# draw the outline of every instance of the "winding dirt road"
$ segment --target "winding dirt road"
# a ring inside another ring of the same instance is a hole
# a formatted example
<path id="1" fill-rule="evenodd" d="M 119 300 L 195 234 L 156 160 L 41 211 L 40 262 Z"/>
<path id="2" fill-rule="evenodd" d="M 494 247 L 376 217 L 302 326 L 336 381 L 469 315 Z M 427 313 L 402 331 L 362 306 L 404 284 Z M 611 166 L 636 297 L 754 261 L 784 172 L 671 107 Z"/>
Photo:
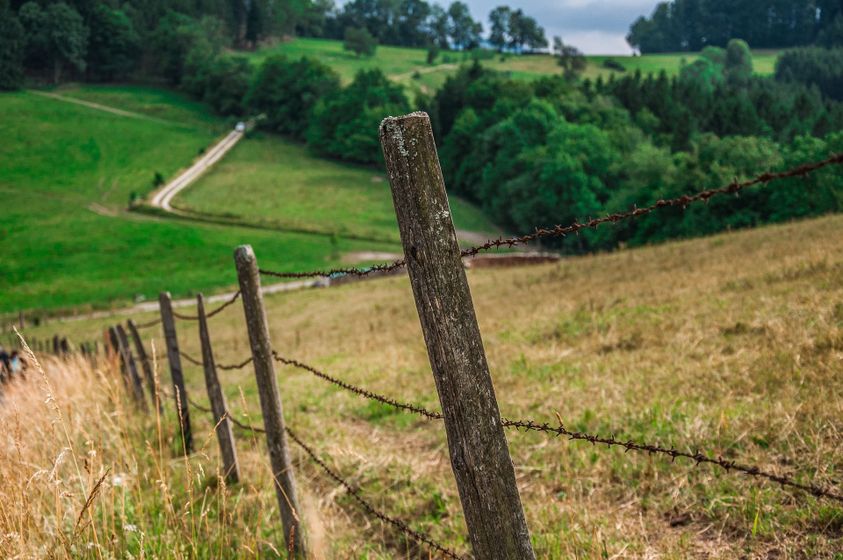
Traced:
<path id="1" fill-rule="evenodd" d="M 240 141 L 245 133 L 241 130 L 235 129 L 209 150 L 188 168 L 154 194 L 150 202 L 154 206 L 171 213 L 175 212 L 170 203 L 176 195 L 195 181 L 204 172 L 218 161 Z"/>

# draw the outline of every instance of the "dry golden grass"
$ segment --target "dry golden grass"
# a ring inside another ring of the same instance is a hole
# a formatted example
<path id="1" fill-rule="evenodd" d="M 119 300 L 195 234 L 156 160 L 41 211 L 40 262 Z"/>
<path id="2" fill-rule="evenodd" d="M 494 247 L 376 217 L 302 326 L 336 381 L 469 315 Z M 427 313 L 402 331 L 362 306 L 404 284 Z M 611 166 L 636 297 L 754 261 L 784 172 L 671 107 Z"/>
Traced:
<path id="1" fill-rule="evenodd" d="M 720 455 L 805 481 L 841 488 L 843 405 L 843 216 L 582 258 L 532 268 L 470 271 L 469 278 L 503 415 L 553 422 L 557 411 L 569 427 Z M 507 432 L 536 553 L 543 558 L 838 558 L 843 550 L 843 509 L 837 504 L 715 468 L 549 438 L 543 434 Z M 426 421 L 372 404 L 291 367 L 277 369 L 289 425 L 379 507 L 464 553 L 470 551 L 441 423 Z M 408 281 L 400 277 L 335 288 L 276 295 L 266 299 L 274 345 L 281 354 L 310 362 L 339 377 L 400 399 L 439 408 Z M 360 514 L 351 501 L 296 449 L 296 473 L 319 522 L 315 532 L 327 558 L 428 557 L 392 530 Z M 225 526 L 258 549 L 264 541 L 282 542 L 261 444 L 240 434 L 238 442 L 246 468 L 241 487 L 209 491 L 217 501 L 233 497 L 261 504 L 242 508 Z M 98 429 L 95 436 L 78 434 L 77 456 L 81 461 L 89 438 L 97 444 L 99 466 L 82 478 L 89 489 L 111 457 L 143 455 L 129 464 L 165 463 L 168 480 L 184 477 L 185 463 L 139 448 L 135 431 L 105 437 Z M 239 304 L 210 321 L 218 362 L 233 364 L 249 353 Z M 65 398 L 90 420 L 73 426 L 72 434 L 112 422 L 128 413 L 95 391 L 72 388 Z M 239 417 L 259 410 L 251 369 L 221 373 L 232 411 Z M 49 477 L 33 482 L 36 495 L 21 506 L 39 527 L 57 516 Z M 40 438 L 25 463 L 49 473 L 54 459 L 66 445 L 58 436 Z M 214 440 L 190 464 L 197 481 L 207 480 L 217 466 Z M 83 338 L 94 335 L 103 321 L 44 326 Z M 186 352 L 199 356 L 195 325 L 180 323 L 180 339 Z M 189 392 L 206 403 L 201 370 L 188 366 Z M 104 519 L 120 518 L 104 492 L 92 509 Z M 156 484 L 138 484 L 135 501 L 155 501 Z M 16 430 L 6 430 L 2 453 L 13 457 Z M 199 432 L 210 432 L 211 419 L 192 411 Z M 62 540 L 39 528 L 39 539 L 59 550 Z M 77 506 L 84 502 L 77 484 L 64 499 Z M 62 505 L 65 527 L 80 509 Z M 44 408 L 42 394 L 28 406 Z M 60 470 L 73 479 L 69 461 Z M 163 525 L 175 534 L 176 520 Z"/>

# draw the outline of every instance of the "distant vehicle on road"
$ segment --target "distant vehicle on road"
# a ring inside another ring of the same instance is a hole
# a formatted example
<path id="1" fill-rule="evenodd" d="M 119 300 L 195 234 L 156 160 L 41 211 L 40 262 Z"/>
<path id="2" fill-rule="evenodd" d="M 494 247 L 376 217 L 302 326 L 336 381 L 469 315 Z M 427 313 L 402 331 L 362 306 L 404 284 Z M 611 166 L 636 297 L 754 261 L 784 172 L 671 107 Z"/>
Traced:
<path id="1" fill-rule="evenodd" d="M 239 132 L 244 132 L 246 129 L 246 125 L 245 123 L 241 121 L 242 122 L 238 122 L 235 127 L 235 130 Z"/>

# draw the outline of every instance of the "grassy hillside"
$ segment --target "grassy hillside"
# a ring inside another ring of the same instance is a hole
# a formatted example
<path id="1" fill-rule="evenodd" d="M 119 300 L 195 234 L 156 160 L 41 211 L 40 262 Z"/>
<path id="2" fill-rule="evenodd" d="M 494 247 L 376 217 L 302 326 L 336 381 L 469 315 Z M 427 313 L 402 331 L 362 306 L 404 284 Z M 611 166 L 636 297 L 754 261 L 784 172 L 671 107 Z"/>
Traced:
<path id="1" fill-rule="evenodd" d="M 393 242 L 399 241 L 397 225 L 388 183 L 384 173 L 376 169 L 324 160 L 310 154 L 304 146 L 276 136 L 258 135 L 241 143 L 214 169 L 177 197 L 173 203 L 178 208 L 202 213 L 220 215 L 282 228 Z M 453 196 L 451 203 L 458 229 L 493 233 L 495 229 L 477 209 Z"/>
<path id="2" fill-rule="evenodd" d="M 236 283 L 230 254 L 235 245 L 248 241 L 260 246 L 282 266 L 294 268 L 320 266 L 345 251 L 380 248 L 375 243 L 357 244 L 321 236 L 284 234 L 159 219 L 123 212 L 131 194 L 151 191 L 154 171 L 171 178 L 229 127 L 207 115 L 205 109 L 173 94 L 144 89 L 104 86 L 60 93 L 111 104 L 155 118 L 148 119 L 123 116 L 30 93 L 0 94 L 0 134 L 13 141 L 0 142 L 0 188 L 4 201 L 4 218 L 0 227 L 4 272 L 0 277 L 0 313 L 21 309 L 95 305 L 138 298 L 152 298 L 163 288 L 183 295 L 195 290 L 210 290 Z"/>
<path id="3" fill-rule="evenodd" d="M 442 52 L 433 65 L 426 64 L 426 53 L 425 49 L 379 46 L 373 57 L 359 57 L 348 51 L 343 50 L 341 41 L 304 38 L 299 38 L 259 50 L 249 55 L 257 64 L 271 54 L 281 53 L 292 57 L 309 56 L 320 60 L 335 69 L 345 81 L 350 81 L 359 69 L 380 68 L 384 73 L 405 84 L 411 92 L 423 91 L 431 94 L 461 63 L 470 61 L 469 53 L 453 52 Z M 603 64 L 606 59 L 611 58 L 624 66 L 629 73 L 639 69 L 645 73 L 657 73 L 664 69 L 670 76 L 677 74 L 683 61 L 693 62 L 699 55 L 686 53 L 671 54 L 655 54 L 639 56 L 587 56 L 588 65 L 584 73 L 585 77 L 595 78 L 600 75 L 607 77 L 616 72 L 605 68 Z M 518 78 L 531 79 L 544 75 L 560 73 L 560 69 L 554 57 L 547 55 L 516 55 L 508 54 L 481 61 L 486 67 L 509 73 Z M 755 72 L 764 75 L 772 74 L 777 55 L 776 51 L 754 51 Z"/>
<path id="4" fill-rule="evenodd" d="M 843 215 L 597 256 L 567 259 L 558 264 L 519 269 L 470 271 L 469 278 L 502 413 L 509 418 L 532 418 L 553 423 L 557 412 L 568 427 L 703 451 L 809 481 L 840 487 L 843 376 L 839 375 L 843 340 Z M 507 433 L 533 541 L 539 558 L 730 558 L 743 557 L 836 558 L 843 545 L 843 508 L 732 472 L 558 439 L 511 431 Z M 441 423 L 421 420 L 369 403 L 294 368 L 278 369 L 288 423 L 377 506 L 464 553 L 469 550 Z M 275 295 L 266 298 L 274 348 L 282 354 L 310 362 L 346 380 L 400 399 L 439 408 L 409 284 L 405 276 L 337 288 Z M 237 441 L 245 466 L 242 486 L 220 490 L 212 481 L 218 460 L 209 415 L 191 411 L 204 450 L 190 462 L 208 511 L 190 542 L 204 550 L 236 536 L 252 547 L 282 542 L 263 447 L 242 433 Z M 328 558 L 392 558 L 407 555 L 408 546 L 394 530 L 362 516 L 352 501 L 295 448 L 295 466 L 317 540 Z M 154 464 L 165 464 L 167 481 L 184 469 L 165 452 L 159 462 L 141 459 L 125 493 L 137 504 L 154 504 L 168 498 L 176 512 L 195 496 L 173 484 L 174 495 L 162 497 Z M 210 321 L 218 363 L 236 363 L 249 353 L 240 303 Z M 222 382 L 235 416 L 257 423 L 260 415 L 252 370 L 225 371 Z M 173 531 L 160 531 L 161 518 L 151 506 L 129 510 L 150 551 L 165 549 Z M 98 336 L 107 320 L 52 324 L 26 332 L 33 337 L 65 332 L 78 340 Z M 195 399 L 206 402 L 202 371 L 187 365 L 188 389 Z M 195 324 L 179 323 L 182 349 L 199 357 Z M 123 453 L 101 453 L 103 464 L 122 468 Z M 175 423 L 170 411 L 164 426 L 165 451 Z M 223 521 L 214 513 L 229 499 L 233 513 Z M 158 454 L 137 437 L 135 455 Z M 107 488 L 97 507 L 108 511 L 114 489 Z M 41 460 L 51 462 L 64 440 L 57 440 Z M 273 256 L 258 247 L 257 256 L 264 265 Z M 159 332 L 151 330 L 156 350 L 164 347 Z"/>

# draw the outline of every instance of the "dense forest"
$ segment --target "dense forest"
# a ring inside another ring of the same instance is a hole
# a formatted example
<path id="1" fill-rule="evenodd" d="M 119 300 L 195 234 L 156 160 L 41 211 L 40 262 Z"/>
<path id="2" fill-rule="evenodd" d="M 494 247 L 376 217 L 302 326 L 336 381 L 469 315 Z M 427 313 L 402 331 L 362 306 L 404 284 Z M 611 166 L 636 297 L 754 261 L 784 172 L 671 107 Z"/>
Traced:
<path id="1" fill-rule="evenodd" d="M 642 16 L 633 23 L 627 38 L 629 44 L 643 53 L 670 52 L 696 52 L 707 46 L 725 47 L 730 38 L 741 38 L 754 48 L 777 48 L 817 44 L 828 47 L 843 44 L 843 4 L 838 0 L 669 0 L 658 4 L 649 18 Z"/>
<path id="2" fill-rule="evenodd" d="M 783 51 L 771 78 L 755 75 L 748 42 L 729 38 L 722 47 L 706 45 L 696 61 L 684 65 L 678 75 L 613 72 L 608 80 L 582 79 L 585 60 L 577 50 L 556 38 L 553 47 L 561 72 L 535 81 L 519 80 L 486 69 L 477 61 L 493 51 L 477 48 L 482 27 L 459 1 L 444 10 L 421 0 L 354 0 L 338 11 L 329 5 L 275 0 L 178 2 L 128 0 L 118 8 L 95 0 L 38 3 L 30 0 L 0 6 L 0 89 L 19 88 L 25 81 L 58 83 L 70 79 L 97 81 L 129 80 L 167 84 L 206 102 L 214 112 L 235 118 L 261 114 L 260 129 L 298 139 L 319 155 L 364 164 L 381 164 L 377 131 L 382 117 L 424 108 L 431 115 L 449 190 L 477 203 L 497 223 L 516 234 L 531 231 L 535 226 L 569 222 L 687 192 L 723 185 L 738 177 L 818 159 L 843 149 L 843 49 L 820 32 L 810 36 L 820 44 Z M 671 212 L 563 240 L 558 247 L 569 252 L 601 250 L 843 210 L 843 178 L 828 171 L 768 189 L 747 192 L 737 201 L 714 201 L 707 207 Z M 429 63 L 439 49 L 474 49 L 474 63 L 462 66 L 437 92 L 411 100 L 403 88 L 378 70 L 362 71 L 346 86 L 333 69 L 314 59 L 270 56 L 258 66 L 236 52 L 269 38 L 297 33 L 329 36 L 427 46 Z M 488 42 L 494 50 L 520 51 L 541 48 L 546 42 L 542 28 L 522 12 L 502 5 L 491 12 Z"/>

